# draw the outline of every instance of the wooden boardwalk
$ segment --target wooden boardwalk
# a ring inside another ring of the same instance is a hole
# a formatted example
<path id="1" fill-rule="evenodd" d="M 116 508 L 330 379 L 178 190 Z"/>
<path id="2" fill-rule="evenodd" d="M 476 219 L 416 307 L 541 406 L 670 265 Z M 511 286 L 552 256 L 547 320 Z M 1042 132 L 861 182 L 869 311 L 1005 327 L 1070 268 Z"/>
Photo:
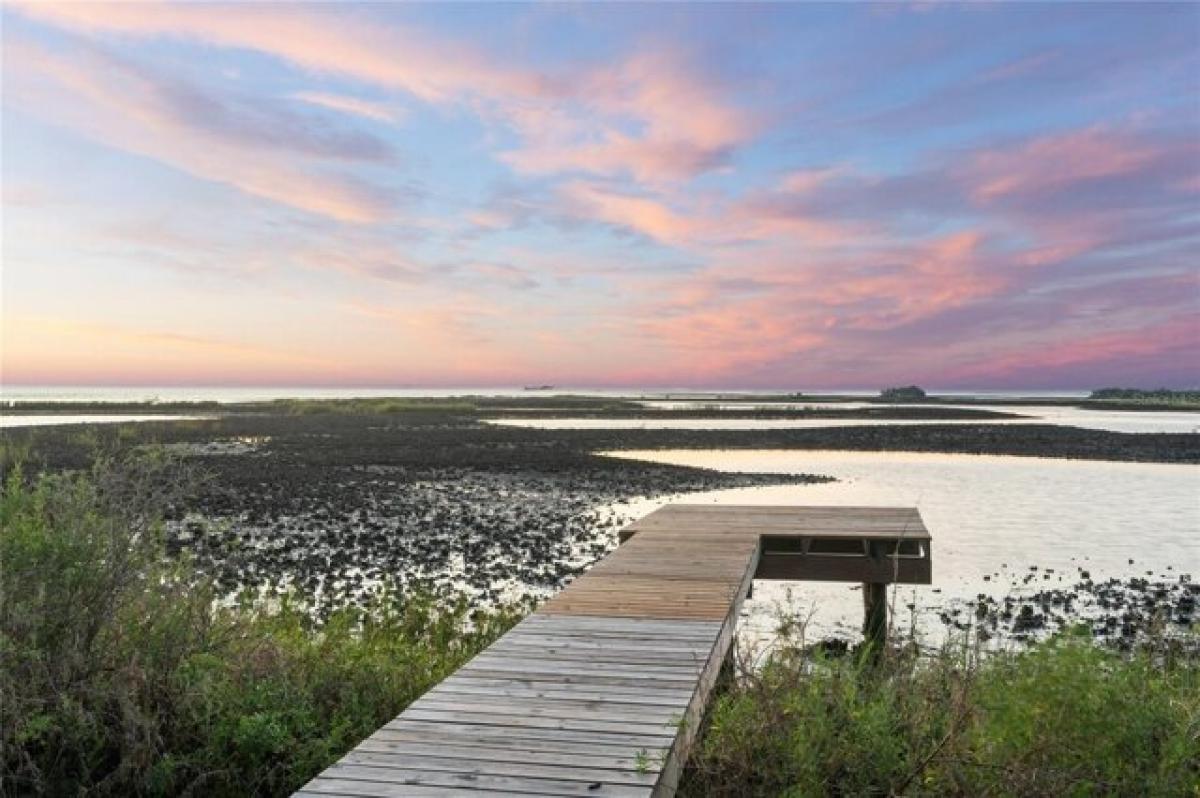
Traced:
<path id="1" fill-rule="evenodd" d="M 494 795 L 672 796 L 717 675 L 730 648 L 740 608 L 764 555 L 773 559 L 776 578 L 823 578 L 821 562 L 832 562 L 836 571 L 861 540 L 917 541 L 925 549 L 911 561 L 928 560 L 928 536 L 915 510 L 903 508 L 831 508 L 668 505 L 622 530 L 620 547 L 298 792 L 298 796 L 467 796 Z M 826 559 L 806 542 L 814 539 L 842 541 Z"/>

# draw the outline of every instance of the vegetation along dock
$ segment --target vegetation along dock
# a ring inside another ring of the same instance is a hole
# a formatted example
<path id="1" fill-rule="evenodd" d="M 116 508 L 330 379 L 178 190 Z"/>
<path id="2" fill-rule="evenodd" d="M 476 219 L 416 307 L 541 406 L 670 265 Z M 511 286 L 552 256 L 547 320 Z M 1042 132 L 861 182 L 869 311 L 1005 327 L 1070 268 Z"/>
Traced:
<path id="1" fill-rule="evenodd" d="M 881 635 L 886 620 L 883 586 L 891 582 L 928 583 L 931 578 L 931 539 L 915 508 L 722 506 L 677 504 L 664 507 L 623 529 L 619 548 L 298 792 L 298 796 L 435 796 L 485 794 L 620 796 L 672 796 L 716 678 L 729 653 L 740 608 L 755 579 L 863 581 L 867 636 Z"/>

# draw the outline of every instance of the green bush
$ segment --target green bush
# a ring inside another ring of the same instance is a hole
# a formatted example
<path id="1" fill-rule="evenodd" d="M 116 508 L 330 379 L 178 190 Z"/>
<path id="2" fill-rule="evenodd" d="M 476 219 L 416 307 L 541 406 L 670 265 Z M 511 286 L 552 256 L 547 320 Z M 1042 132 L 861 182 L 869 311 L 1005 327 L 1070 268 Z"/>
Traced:
<path id="1" fill-rule="evenodd" d="M 142 458 L 122 461 L 102 460 L 88 473 L 26 477 L 16 468 L 6 478 L 0 498 L 0 588 L 0 714 L 3 748 L 0 794 L 195 795 L 287 795 L 496 638 L 516 620 L 516 611 L 472 613 L 464 600 L 382 592 L 370 607 L 340 610 L 318 628 L 297 600 L 223 606 L 211 585 L 182 563 L 164 557 L 161 519 L 164 508 L 181 497 L 189 482 L 175 465 Z"/>
<path id="2" fill-rule="evenodd" d="M 950 647 L 935 656 L 891 656 L 878 665 L 796 649 L 783 650 L 757 672 L 744 674 L 714 701 L 686 773 L 681 796 L 949 795 L 1089 795 L 1183 796 L 1200 794 L 1200 664 L 1193 653 L 1167 656 L 1162 651 L 1125 654 L 1097 646 L 1087 636 L 1065 635 L 1023 651 L 987 654 Z"/>

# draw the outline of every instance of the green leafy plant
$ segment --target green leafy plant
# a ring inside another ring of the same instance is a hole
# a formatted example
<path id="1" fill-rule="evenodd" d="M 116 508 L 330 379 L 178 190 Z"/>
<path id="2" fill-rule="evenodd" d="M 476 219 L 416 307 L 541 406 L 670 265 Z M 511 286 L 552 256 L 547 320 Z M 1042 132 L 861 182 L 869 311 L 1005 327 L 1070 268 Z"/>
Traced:
<path id="1" fill-rule="evenodd" d="M 950 645 L 931 656 L 896 651 L 875 667 L 852 655 L 830 656 L 815 648 L 783 647 L 759 668 L 744 672 L 713 702 L 684 779 L 682 796 L 867 795 L 1194 795 L 1200 782 L 1200 663 L 1196 635 L 1129 653 L 1102 647 L 1075 631 L 1019 651 L 984 653 L 971 645 Z"/>
<path id="2" fill-rule="evenodd" d="M 318 625 L 299 596 L 287 596 L 271 604 L 245 601 L 231 607 L 219 601 L 213 586 L 181 561 L 165 557 L 162 542 L 162 511 L 185 494 L 194 477 L 162 457 L 101 458 L 87 473 L 29 476 L 12 467 L 0 494 L 0 563 L 4 564 L 0 600 L 0 727 L 3 743 L 0 794 L 195 795 L 288 795 L 496 638 L 519 617 L 518 609 L 475 612 L 464 599 L 381 590 L 368 606 L 342 609 Z"/>

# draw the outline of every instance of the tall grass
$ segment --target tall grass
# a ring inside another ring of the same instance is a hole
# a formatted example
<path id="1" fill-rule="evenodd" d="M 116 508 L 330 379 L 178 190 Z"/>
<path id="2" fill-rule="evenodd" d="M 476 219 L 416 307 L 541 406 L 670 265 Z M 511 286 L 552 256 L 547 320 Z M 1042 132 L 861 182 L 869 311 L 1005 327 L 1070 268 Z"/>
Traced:
<path id="1" fill-rule="evenodd" d="M 516 618 L 515 611 L 472 612 L 464 601 L 382 593 L 369 608 L 341 610 L 318 628 L 297 601 L 221 608 L 212 585 L 181 562 L 164 557 L 161 520 L 164 509 L 183 495 L 189 481 L 170 463 L 145 458 L 101 461 L 87 473 L 29 476 L 14 468 L 4 481 L 0 506 L 0 727 L 3 743 L 0 793 L 58 795 L 287 795 L 500 635 Z"/>
<path id="2" fill-rule="evenodd" d="M 829 656 L 812 649 L 787 646 L 768 659 L 764 667 L 743 673 L 713 703 L 687 772 L 681 796 L 955 795 L 966 796 L 1193 796 L 1200 795 L 1200 665 L 1193 636 L 1188 645 L 1125 654 L 1098 646 L 1083 632 L 1063 635 L 1025 650 L 983 654 L 969 647 L 949 646 L 934 656 L 893 655 L 874 665 L 853 656 Z"/>

